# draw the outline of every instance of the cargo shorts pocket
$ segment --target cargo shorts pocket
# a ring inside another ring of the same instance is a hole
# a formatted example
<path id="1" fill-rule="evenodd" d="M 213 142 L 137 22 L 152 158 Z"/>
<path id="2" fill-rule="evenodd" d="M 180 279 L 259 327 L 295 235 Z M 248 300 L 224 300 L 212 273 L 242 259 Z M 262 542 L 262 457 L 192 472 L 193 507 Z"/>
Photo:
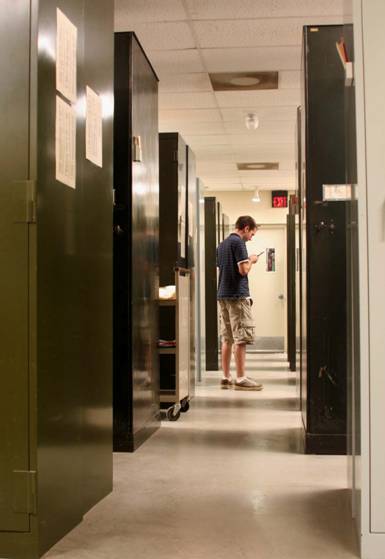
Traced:
<path id="1" fill-rule="evenodd" d="M 234 318 L 234 341 L 237 343 L 241 343 L 252 344 L 254 341 L 254 323 L 251 311 L 251 304 L 250 300 L 243 299 L 238 301 L 236 312 L 236 316 Z"/>

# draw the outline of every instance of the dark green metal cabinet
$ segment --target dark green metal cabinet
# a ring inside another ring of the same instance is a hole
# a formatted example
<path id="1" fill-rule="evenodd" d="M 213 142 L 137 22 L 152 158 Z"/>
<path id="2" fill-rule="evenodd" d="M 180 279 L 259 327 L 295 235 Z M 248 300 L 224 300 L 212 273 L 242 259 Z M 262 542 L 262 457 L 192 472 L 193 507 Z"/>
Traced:
<path id="1" fill-rule="evenodd" d="M 1 82 L 0 87 L 1 134 L 0 139 L 0 368 L 2 387 L 0 394 L 0 558 L 33 559 L 41 555 L 78 523 L 89 508 L 111 491 L 112 482 L 112 113 L 106 109 L 112 105 L 113 31 L 113 7 L 102 0 L 63 0 L 53 3 L 48 0 L 2 0 L 0 7 Z M 56 8 L 60 8 L 77 28 L 76 189 L 55 180 L 56 34 Z M 85 114 L 81 109 L 87 84 L 103 97 L 103 168 L 85 159 Z"/>

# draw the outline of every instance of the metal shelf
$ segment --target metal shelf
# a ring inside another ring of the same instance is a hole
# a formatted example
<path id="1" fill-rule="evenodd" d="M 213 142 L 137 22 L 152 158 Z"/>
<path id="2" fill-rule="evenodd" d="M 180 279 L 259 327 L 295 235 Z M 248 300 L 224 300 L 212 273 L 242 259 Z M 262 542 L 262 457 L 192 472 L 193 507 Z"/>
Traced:
<path id="1" fill-rule="evenodd" d="M 159 306 L 176 306 L 176 299 L 172 299 L 168 300 L 164 299 L 165 300 L 161 299 L 163 300 L 158 300 Z"/>

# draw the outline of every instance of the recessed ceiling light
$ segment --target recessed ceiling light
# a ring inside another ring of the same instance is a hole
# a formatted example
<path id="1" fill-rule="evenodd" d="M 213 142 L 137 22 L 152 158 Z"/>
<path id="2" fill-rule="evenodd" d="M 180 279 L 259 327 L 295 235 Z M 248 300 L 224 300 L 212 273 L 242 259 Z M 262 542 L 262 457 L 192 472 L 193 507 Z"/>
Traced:
<path id="1" fill-rule="evenodd" d="M 254 77 L 235 77 L 229 80 L 231 84 L 239 86 L 243 86 L 243 87 L 256 85 L 260 83 L 262 81 L 258 78 Z"/>
<path id="2" fill-rule="evenodd" d="M 231 72 L 209 73 L 209 75 L 214 91 L 244 91 L 278 89 L 278 71 L 266 72 L 248 71 L 250 72 Z"/>
<path id="3" fill-rule="evenodd" d="M 268 162 L 253 162 L 249 163 L 237 163 L 237 166 L 238 170 L 243 171 L 264 170 L 278 170 L 279 168 L 279 163 L 277 162 L 272 163 Z"/>

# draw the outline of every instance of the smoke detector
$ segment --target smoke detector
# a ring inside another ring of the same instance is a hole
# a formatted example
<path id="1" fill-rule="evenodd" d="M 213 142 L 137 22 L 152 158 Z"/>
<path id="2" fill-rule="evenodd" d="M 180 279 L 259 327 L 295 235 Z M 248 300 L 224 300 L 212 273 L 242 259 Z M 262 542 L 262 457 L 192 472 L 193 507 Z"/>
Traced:
<path id="1" fill-rule="evenodd" d="M 247 129 L 252 130 L 256 130 L 259 126 L 259 120 L 256 114 L 254 113 L 247 113 L 245 117 L 245 124 Z"/>

